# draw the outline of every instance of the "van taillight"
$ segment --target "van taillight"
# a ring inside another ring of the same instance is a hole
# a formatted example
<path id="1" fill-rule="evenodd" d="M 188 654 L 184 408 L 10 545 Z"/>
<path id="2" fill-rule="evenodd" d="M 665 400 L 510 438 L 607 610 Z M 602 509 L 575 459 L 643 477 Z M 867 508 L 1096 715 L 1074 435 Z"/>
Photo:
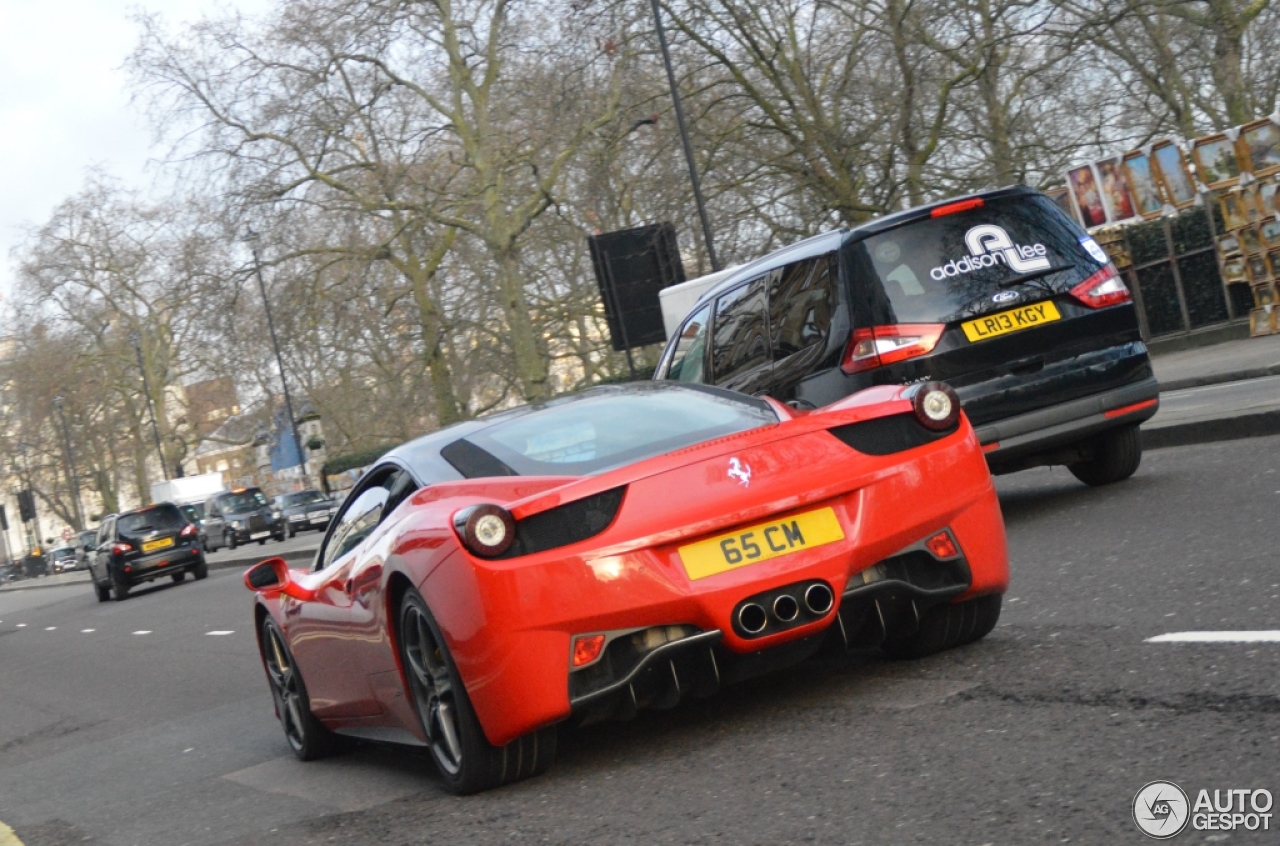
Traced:
<path id="1" fill-rule="evenodd" d="M 845 373 L 852 374 L 926 354 L 933 350 L 945 329 L 945 324 L 904 324 L 855 329 L 848 345 L 841 367 Z"/>
<path id="2" fill-rule="evenodd" d="M 1071 295 L 1090 308 L 1098 309 L 1131 301 L 1132 296 L 1113 265 L 1109 263 L 1070 290 Z"/>

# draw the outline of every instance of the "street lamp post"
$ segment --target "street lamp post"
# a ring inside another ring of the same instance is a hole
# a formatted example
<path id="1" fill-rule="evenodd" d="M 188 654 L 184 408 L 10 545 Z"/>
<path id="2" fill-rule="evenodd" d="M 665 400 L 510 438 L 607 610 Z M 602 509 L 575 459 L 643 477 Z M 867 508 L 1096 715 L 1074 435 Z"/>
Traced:
<path id="1" fill-rule="evenodd" d="M 678 127 L 693 189 L 694 197 L 709 261 L 713 272 L 721 270 L 715 251 L 712 234 L 706 210 L 683 109 L 671 60 L 667 41 L 661 18 L 658 0 L 650 0 L 657 34 L 668 79 Z"/>
<path id="2" fill-rule="evenodd" d="M 72 489 L 75 514 L 77 521 L 76 530 L 81 532 L 85 527 L 85 523 L 80 494 L 80 489 L 69 432 L 64 412 L 64 399 L 62 395 L 55 395 L 53 401 L 60 420 L 63 437 L 68 476 Z"/>
<path id="3" fill-rule="evenodd" d="M 280 375 L 289 428 L 299 463 L 299 469 L 305 485 L 307 479 L 305 454 L 303 453 L 292 404 L 284 365 L 261 267 L 260 257 L 257 248 L 258 235 L 252 228 L 247 226 L 242 239 L 249 244 L 253 258 L 254 270 L 263 302 L 271 340 Z"/>
<path id="4" fill-rule="evenodd" d="M 140 344 L 141 338 L 137 330 L 131 330 L 129 334 L 129 340 L 135 350 L 139 369 L 142 379 L 144 393 L 151 418 L 151 425 L 157 451 L 159 456 L 162 478 L 167 478 L 168 472 L 165 463 L 165 459 L 158 427 L 156 410 L 152 401 L 149 389 L 149 383 Z"/>

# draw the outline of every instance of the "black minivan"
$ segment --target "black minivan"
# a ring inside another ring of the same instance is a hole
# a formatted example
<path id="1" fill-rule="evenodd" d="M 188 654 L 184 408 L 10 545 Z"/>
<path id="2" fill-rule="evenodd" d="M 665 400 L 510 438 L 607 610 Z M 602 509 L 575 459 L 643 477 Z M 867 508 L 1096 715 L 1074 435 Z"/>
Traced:
<path id="1" fill-rule="evenodd" d="M 995 474 L 1048 464 L 1065 464 L 1080 480 L 1095 486 L 1131 477 L 1142 459 L 1139 425 L 1157 412 L 1160 392 L 1139 329 L 1131 295 L 1101 247 L 1046 196 L 1023 185 L 919 207 L 805 240 L 748 264 L 703 294 L 668 344 L 654 378 L 713 384 L 783 401 L 799 408 L 818 408 L 869 386 L 940 379 L 955 387 Z"/>

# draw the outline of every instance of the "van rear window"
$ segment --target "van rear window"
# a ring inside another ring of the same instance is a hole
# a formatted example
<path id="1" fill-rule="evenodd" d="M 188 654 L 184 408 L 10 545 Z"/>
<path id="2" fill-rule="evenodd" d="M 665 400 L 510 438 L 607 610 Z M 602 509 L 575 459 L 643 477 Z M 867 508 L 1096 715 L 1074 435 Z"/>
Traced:
<path id="1" fill-rule="evenodd" d="M 845 245 L 845 258 L 852 280 L 865 296 L 855 297 L 856 321 L 862 325 L 949 323 L 1001 308 L 992 298 L 1004 291 L 1018 291 L 1021 296 L 1002 298 L 1027 303 L 1066 291 L 1105 264 L 1106 256 L 1090 237 L 1044 196 L 1027 196 L 989 201 L 981 207 L 911 223 Z"/>

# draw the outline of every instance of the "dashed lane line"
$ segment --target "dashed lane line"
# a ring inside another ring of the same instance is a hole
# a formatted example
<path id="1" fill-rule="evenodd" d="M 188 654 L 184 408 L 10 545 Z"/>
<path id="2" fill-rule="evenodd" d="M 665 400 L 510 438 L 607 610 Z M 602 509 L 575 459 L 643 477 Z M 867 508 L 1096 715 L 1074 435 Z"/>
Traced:
<path id="1" fill-rule="evenodd" d="M 1148 638 L 1144 642 L 1150 643 L 1280 643 L 1280 630 L 1261 630 L 1257 631 L 1209 631 L 1168 633 Z"/>
<path id="2" fill-rule="evenodd" d="M 214 630 L 206 633 L 206 636 L 225 636 L 233 634 L 235 630 Z"/>
<path id="3" fill-rule="evenodd" d="M 153 632 L 150 630 L 140 630 L 132 632 L 133 635 L 148 635 Z"/>

